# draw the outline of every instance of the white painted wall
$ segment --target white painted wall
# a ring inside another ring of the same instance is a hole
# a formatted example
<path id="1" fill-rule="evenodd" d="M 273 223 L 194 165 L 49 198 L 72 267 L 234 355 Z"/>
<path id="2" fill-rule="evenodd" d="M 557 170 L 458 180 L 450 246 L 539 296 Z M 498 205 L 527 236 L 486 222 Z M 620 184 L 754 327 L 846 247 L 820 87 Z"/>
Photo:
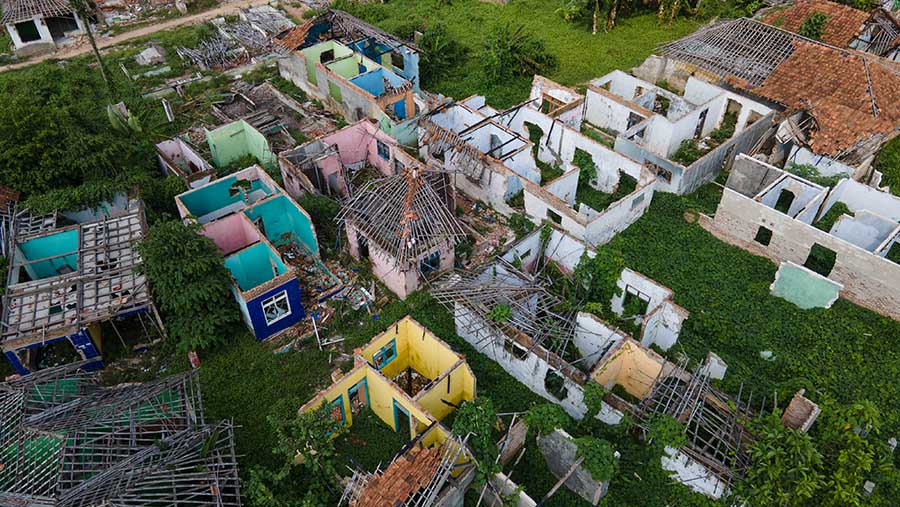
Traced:
<path id="1" fill-rule="evenodd" d="M 624 339 L 626 335 L 619 330 L 611 327 L 605 322 L 586 312 L 578 312 L 576 319 L 576 328 L 573 342 L 584 359 L 578 363 L 578 368 L 590 372 L 607 350 Z"/>
<path id="2" fill-rule="evenodd" d="M 728 491 L 724 483 L 714 474 L 708 470 L 701 464 L 675 449 L 667 447 L 666 453 L 661 459 L 661 464 L 664 470 L 673 472 L 670 477 L 677 480 L 692 490 L 718 500 Z"/>

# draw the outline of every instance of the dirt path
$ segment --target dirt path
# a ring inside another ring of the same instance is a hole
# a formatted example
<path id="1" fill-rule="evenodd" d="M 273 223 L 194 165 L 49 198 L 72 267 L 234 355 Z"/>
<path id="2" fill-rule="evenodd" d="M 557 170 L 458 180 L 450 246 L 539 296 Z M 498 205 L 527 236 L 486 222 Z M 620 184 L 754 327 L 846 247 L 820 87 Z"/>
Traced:
<path id="1" fill-rule="evenodd" d="M 254 7 L 268 4 L 270 0 L 251 0 L 235 1 L 227 0 L 217 8 L 197 14 L 177 18 L 131 30 L 108 38 L 96 38 L 98 48 L 102 49 L 157 32 L 191 24 L 200 24 L 217 17 L 235 13 L 239 8 Z M 23 68 L 50 59 L 68 59 L 91 52 L 90 44 L 85 38 L 80 44 L 62 49 L 58 51 L 37 56 L 24 62 L 2 66 L 0 66 L 0 72 Z"/>

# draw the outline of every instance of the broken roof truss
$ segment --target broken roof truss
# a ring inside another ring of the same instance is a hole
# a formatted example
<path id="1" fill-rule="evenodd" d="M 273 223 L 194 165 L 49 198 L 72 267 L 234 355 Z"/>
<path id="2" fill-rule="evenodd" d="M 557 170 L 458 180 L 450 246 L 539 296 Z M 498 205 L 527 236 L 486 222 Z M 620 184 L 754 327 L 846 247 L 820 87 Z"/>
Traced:
<path id="1" fill-rule="evenodd" d="M 352 225 L 377 246 L 404 270 L 417 267 L 418 260 L 442 244 L 452 248 L 466 236 L 454 214 L 447 172 L 410 167 L 399 174 L 375 179 L 368 182 L 344 203 L 337 219 Z"/>
<path id="2" fill-rule="evenodd" d="M 698 366 L 692 374 L 687 372 L 688 357 L 682 357 L 677 366 L 669 369 L 663 368 L 654 381 L 648 396 L 643 399 L 635 412 L 640 423 L 644 426 L 657 415 L 669 415 L 684 425 L 688 442 L 680 450 L 717 475 L 727 486 L 735 478 L 742 478 L 750 464 L 750 457 L 747 451 L 747 446 L 753 438 L 744 425 L 755 415 L 750 407 L 752 392 L 746 401 L 742 401 L 743 385 L 739 391 L 737 398 L 733 399 L 711 387 L 709 372 L 703 365 Z"/>
<path id="3" fill-rule="evenodd" d="M 569 346 L 574 337 L 576 325 L 574 312 L 563 312 L 556 310 L 563 301 L 546 288 L 549 284 L 543 277 L 527 275 L 502 259 L 498 259 L 484 267 L 446 273 L 433 284 L 432 295 L 454 314 L 456 304 L 463 305 L 477 315 L 480 319 L 470 319 L 466 331 L 483 337 L 479 343 L 487 341 L 498 335 L 524 346 L 524 342 L 529 344 L 529 352 L 540 346 L 562 358 L 566 357 Z M 493 309 L 509 307 L 508 315 L 492 314 Z"/>
<path id="4" fill-rule="evenodd" d="M 95 378 L 81 370 L 88 363 L 82 362 L 41 371 L 0 385 L 0 446 L 8 450 L 0 474 L 0 504 L 34 506 L 161 505 L 201 505 L 228 507 L 240 505 L 236 461 L 233 449 L 231 423 L 204 426 L 196 370 L 143 384 L 131 384 L 108 388 L 99 387 Z"/>
<path id="5" fill-rule="evenodd" d="M 10 267 L 10 280 L 17 280 L 16 271 L 27 265 L 77 254 L 77 269 L 67 274 L 18 283 L 11 283 L 4 296 L 0 336 L 4 350 L 11 350 L 73 334 L 93 323 L 108 320 L 123 314 L 148 309 L 153 305 L 146 279 L 138 270 L 141 260 L 135 244 L 142 239 L 146 230 L 142 209 L 138 208 L 123 215 L 70 227 L 78 230 L 78 244 L 75 252 L 68 252 L 48 258 L 13 262 Z M 60 229 L 50 233 L 64 231 Z"/>

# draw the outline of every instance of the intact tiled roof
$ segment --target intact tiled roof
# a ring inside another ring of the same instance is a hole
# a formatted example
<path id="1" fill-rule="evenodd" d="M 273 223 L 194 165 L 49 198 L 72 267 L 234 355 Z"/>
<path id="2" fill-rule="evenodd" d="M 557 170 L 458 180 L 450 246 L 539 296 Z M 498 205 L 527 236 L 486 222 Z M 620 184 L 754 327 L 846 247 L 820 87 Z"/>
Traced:
<path id="1" fill-rule="evenodd" d="M 859 34 L 863 26 L 870 17 L 870 13 L 844 5 L 825 0 L 798 0 L 795 4 L 771 13 L 762 18 L 765 23 L 776 26 L 795 33 L 799 33 L 800 28 L 804 21 L 815 12 L 825 14 L 828 18 L 821 37 L 821 41 L 838 47 L 847 47 L 852 40 Z"/>
<path id="2" fill-rule="evenodd" d="M 391 463 L 389 467 L 381 474 L 370 479 L 360 497 L 351 503 L 351 507 L 393 507 L 405 505 L 407 501 L 417 492 L 428 486 L 437 472 L 442 458 L 442 448 L 422 448 L 414 447 Z"/>
<path id="3" fill-rule="evenodd" d="M 46 17 L 66 15 L 73 12 L 72 8 L 66 0 L 3 0 L 2 5 L 3 15 L 0 19 L 0 24 L 17 23 L 32 19 L 36 16 L 42 16 Z"/>
<path id="4" fill-rule="evenodd" d="M 771 73 L 762 85 L 751 90 L 755 93 L 795 109 L 809 111 L 814 118 L 817 126 L 810 136 L 810 147 L 816 154 L 837 155 L 860 142 L 880 134 L 888 134 L 900 125 L 900 66 L 879 58 L 865 56 L 854 51 L 845 51 L 801 40 L 794 40 L 794 52 Z"/>

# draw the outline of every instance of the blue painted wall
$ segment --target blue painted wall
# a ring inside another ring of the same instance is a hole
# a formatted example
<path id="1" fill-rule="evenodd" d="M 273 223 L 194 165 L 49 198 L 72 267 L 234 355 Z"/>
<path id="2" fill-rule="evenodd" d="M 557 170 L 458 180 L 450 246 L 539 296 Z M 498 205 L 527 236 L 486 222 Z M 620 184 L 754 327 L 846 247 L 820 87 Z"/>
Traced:
<path id="1" fill-rule="evenodd" d="M 99 351 L 91 337 L 87 327 L 72 335 L 54 338 L 41 343 L 33 344 L 18 350 L 38 349 L 63 340 L 67 340 L 75 349 L 83 355 L 84 359 L 94 359 L 94 361 L 85 366 L 85 371 L 92 371 L 103 368 L 104 364 Z M 17 354 L 11 350 L 4 353 L 4 354 L 16 372 L 22 375 L 26 375 L 31 372 L 26 365 L 21 362 Z"/>
<path id="2" fill-rule="evenodd" d="M 298 280 L 294 278 L 279 287 L 272 289 L 245 303 L 251 322 L 251 326 L 257 340 L 262 341 L 287 328 L 296 324 L 305 317 L 305 310 L 302 305 L 301 297 L 302 293 Z M 281 319 L 269 326 L 266 322 L 262 307 L 262 302 L 286 290 L 291 312 L 290 315 Z"/>
<path id="3" fill-rule="evenodd" d="M 318 256 L 319 249 L 310 219 L 302 213 L 296 204 L 287 196 L 281 195 L 244 211 L 251 220 L 262 218 L 263 225 L 267 239 L 274 245 L 279 246 L 292 242 L 299 242 L 306 246 L 312 254 Z"/>
<path id="4" fill-rule="evenodd" d="M 228 268 L 241 290 L 250 290 L 288 271 L 285 265 L 274 251 L 266 243 L 258 243 L 226 258 L 223 264 Z"/>
<path id="5" fill-rule="evenodd" d="M 17 262 L 40 259 L 77 251 L 78 247 L 78 229 L 72 229 L 32 239 L 18 244 L 19 248 L 25 259 L 17 258 Z M 59 269 L 66 265 L 73 271 L 77 271 L 77 253 L 72 254 L 46 261 L 35 263 L 25 267 L 26 271 L 31 278 L 36 280 L 59 275 Z"/>

